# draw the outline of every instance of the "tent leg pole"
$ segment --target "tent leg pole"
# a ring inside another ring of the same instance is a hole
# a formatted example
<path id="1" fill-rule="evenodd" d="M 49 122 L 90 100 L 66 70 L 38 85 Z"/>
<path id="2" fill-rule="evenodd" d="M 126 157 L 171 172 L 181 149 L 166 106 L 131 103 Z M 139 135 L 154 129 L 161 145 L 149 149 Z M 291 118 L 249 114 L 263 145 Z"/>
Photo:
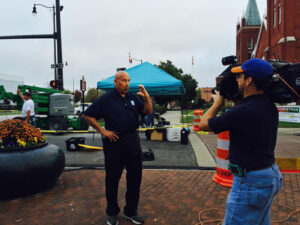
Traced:
<path id="1" fill-rule="evenodd" d="M 181 114 L 182 116 L 181 121 L 184 125 L 183 112 L 183 95 L 181 95 Z"/>

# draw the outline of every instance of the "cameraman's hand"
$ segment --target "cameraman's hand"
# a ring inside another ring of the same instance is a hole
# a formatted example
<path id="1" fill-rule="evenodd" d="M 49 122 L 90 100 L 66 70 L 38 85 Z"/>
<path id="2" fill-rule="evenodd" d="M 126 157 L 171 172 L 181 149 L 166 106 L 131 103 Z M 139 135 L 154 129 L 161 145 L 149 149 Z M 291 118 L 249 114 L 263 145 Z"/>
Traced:
<path id="1" fill-rule="evenodd" d="M 213 105 L 209 108 L 203 116 L 201 120 L 200 121 L 199 127 L 201 131 L 211 131 L 211 130 L 208 124 L 208 120 L 216 116 L 221 106 L 223 105 L 224 101 L 224 97 L 220 95 L 220 92 L 216 90 L 215 89 L 215 94 L 212 95 L 214 101 Z"/>
<path id="2" fill-rule="evenodd" d="M 220 92 L 216 90 L 215 89 L 215 94 L 212 95 L 214 101 L 214 105 L 220 107 L 224 104 L 224 97 L 220 95 Z"/>

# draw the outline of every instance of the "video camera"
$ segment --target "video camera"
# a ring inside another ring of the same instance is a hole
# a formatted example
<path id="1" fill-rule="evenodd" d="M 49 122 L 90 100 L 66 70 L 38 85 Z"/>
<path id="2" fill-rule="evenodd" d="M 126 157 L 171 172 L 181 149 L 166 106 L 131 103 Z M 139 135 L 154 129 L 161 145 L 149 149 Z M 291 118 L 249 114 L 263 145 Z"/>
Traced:
<path id="1" fill-rule="evenodd" d="M 266 87 L 264 91 L 271 100 L 272 102 L 281 103 L 288 103 L 293 102 L 300 100 L 299 96 L 300 94 L 300 63 L 296 63 L 294 64 L 286 62 L 281 61 L 269 60 L 269 61 L 273 68 L 274 72 L 272 76 L 267 80 Z M 222 58 L 222 65 L 229 65 L 217 78 L 217 85 L 215 89 L 220 91 L 220 93 L 224 98 L 236 101 L 241 99 L 242 97 L 238 90 L 238 85 L 236 80 L 236 76 L 231 72 L 231 68 L 241 65 L 237 63 L 236 56 L 228 56 Z"/>

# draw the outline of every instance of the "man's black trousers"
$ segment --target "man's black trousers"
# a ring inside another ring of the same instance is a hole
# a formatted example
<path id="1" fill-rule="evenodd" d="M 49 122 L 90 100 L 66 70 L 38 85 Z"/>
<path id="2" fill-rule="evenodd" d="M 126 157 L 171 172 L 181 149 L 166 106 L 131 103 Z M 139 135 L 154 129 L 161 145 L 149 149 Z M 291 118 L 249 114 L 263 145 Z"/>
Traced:
<path id="1" fill-rule="evenodd" d="M 140 144 L 140 139 L 138 133 L 131 133 L 124 135 L 119 135 L 119 138 L 117 142 L 110 142 L 108 138 L 103 139 L 104 154 L 105 158 L 106 184 L 106 192 L 107 206 L 106 213 L 109 215 L 117 215 L 120 211 L 117 198 L 118 194 L 118 187 L 120 178 L 122 174 L 124 167 L 127 172 L 126 177 L 127 185 L 126 200 L 126 204 L 124 208 L 124 213 L 128 216 L 132 216 L 137 214 L 138 204 L 139 203 L 140 187 L 142 176 L 142 152 Z"/>

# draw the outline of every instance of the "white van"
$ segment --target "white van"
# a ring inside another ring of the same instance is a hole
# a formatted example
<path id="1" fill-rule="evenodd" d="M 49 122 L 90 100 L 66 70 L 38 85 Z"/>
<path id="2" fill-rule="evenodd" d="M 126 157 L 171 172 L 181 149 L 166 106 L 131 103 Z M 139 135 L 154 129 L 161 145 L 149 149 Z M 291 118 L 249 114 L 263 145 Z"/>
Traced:
<path id="1" fill-rule="evenodd" d="M 81 115 L 83 112 L 83 104 L 81 104 L 77 106 L 74 108 L 74 114 L 79 115 Z M 84 103 L 84 110 L 85 110 L 93 103 Z"/>

